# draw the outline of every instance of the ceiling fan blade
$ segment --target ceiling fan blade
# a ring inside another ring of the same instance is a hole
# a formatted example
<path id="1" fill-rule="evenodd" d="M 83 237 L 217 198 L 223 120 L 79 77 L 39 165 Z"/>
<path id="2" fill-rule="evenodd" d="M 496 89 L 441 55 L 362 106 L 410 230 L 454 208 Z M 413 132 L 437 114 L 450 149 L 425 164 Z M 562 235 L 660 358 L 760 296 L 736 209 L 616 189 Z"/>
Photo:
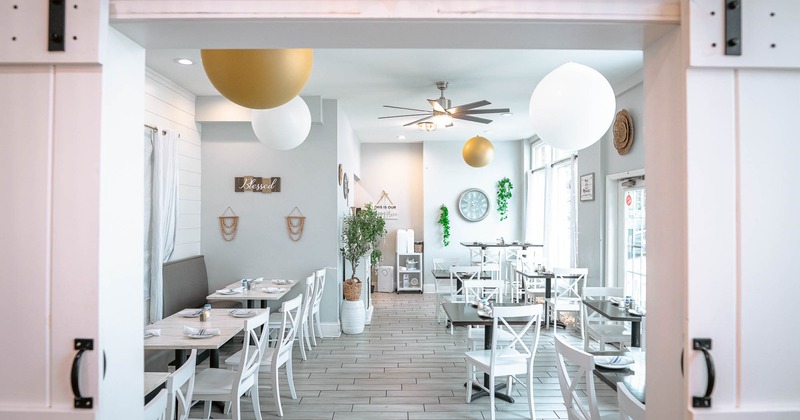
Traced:
<path id="1" fill-rule="evenodd" d="M 473 110 L 469 110 L 464 112 L 454 113 L 455 114 L 463 113 L 464 114 L 478 114 L 499 113 L 507 113 L 511 111 L 507 108 L 503 108 L 499 109 L 491 109 Z"/>
<path id="2" fill-rule="evenodd" d="M 425 115 L 428 116 L 432 116 L 428 113 L 420 113 L 418 114 L 409 114 L 390 116 L 384 116 L 378 117 L 378 119 L 397 118 L 402 117 L 421 116 Z"/>
<path id="3" fill-rule="evenodd" d="M 409 110 L 413 111 L 426 112 L 430 112 L 430 110 L 426 110 L 413 108 L 401 107 L 397 106 L 383 105 L 384 107 L 396 109 Z"/>
<path id="4" fill-rule="evenodd" d="M 404 126 L 408 126 L 413 125 L 426 120 L 432 118 L 432 115 L 429 115 L 425 117 L 408 123 L 403 125 Z"/>
<path id="5" fill-rule="evenodd" d="M 491 104 L 492 103 L 485 100 L 475 102 L 461 105 L 454 107 L 449 108 L 447 111 L 449 113 L 463 112 L 463 111 Z"/>
<path id="6" fill-rule="evenodd" d="M 492 122 L 492 120 L 482 118 L 474 117 L 468 115 L 460 114 L 454 114 L 450 117 L 454 118 L 470 121 L 487 124 Z"/>
<path id="7" fill-rule="evenodd" d="M 434 110 L 440 112 L 445 113 L 447 112 L 436 100 L 428 99 L 429 102 L 434 109 Z"/>

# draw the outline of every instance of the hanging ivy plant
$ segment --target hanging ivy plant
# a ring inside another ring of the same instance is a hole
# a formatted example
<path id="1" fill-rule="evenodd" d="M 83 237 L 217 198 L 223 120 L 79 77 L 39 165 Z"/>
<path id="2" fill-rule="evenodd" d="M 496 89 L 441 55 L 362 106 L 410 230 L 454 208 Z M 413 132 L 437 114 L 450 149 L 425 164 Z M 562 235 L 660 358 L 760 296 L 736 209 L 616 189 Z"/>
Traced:
<path id="1" fill-rule="evenodd" d="M 507 219 L 508 215 L 508 201 L 512 196 L 511 191 L 513 188 L 511 181 L 507 177 L 498 181 L 497 199 L 498 207 L 498 211 L 500 215 L 500 221 Z"/>
<path id="2" fill-rule="evenodd" d="M 449 211 L 446 205 L 442 204 L 440 207 L 440 217 L 437 223 L 441 224 L 443 229 L 442 240 L 444 247 L 448 246 L 450 243 L 450 226 Z"/>

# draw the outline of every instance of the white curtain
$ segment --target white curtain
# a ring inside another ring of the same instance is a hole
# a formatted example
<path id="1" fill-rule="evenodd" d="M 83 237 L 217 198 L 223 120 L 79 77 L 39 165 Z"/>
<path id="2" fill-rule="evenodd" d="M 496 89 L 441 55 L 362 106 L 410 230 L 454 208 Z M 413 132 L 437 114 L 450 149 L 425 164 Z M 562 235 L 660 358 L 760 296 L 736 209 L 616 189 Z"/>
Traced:
<path id="1" fill-rule="evenodd" d="M 178 184 L 177 157 L 177 135 L 170 131 L 164 132 L 147 129 L 145 133 L 145 255 L 145 277 L 144 281 L 145 299 L 149 299 L 149 321 L 155 322 L 163 318 L 163 289 L 162 264 L 170 259 L 174 249 L 176 229 Z"/>

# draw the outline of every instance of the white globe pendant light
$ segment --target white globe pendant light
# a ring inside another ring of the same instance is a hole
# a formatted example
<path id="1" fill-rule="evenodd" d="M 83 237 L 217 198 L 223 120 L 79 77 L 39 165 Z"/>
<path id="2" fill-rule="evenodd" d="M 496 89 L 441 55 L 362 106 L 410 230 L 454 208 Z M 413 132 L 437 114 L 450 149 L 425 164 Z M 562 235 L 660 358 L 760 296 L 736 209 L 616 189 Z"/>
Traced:
<path id="1" fill-rule="evenodd" d="M 542 141 L 558 149 L 571 150 L 580 150 L 593 144 L 603 136 L 609 128 L 614 118 L 616 105 L 615 95 L 609 83 L 601 73 L 587 66 L 571 62 L 558 67 L 543 78 L 535 88 L 531 97 L 529 111 L 535 132 Z"/>
<path id="2" fill-rule="evenodd" d="M 299 95 L 284 104 L 275 108 L 265 109 L 254 109 L 251 113 L 251 120 L 254 133 L 259 140 L 270 148 L 283 151 L 292 149 L 300 145 L 309 134 L 311 126 L 311 118 L 308 106 Z"/>

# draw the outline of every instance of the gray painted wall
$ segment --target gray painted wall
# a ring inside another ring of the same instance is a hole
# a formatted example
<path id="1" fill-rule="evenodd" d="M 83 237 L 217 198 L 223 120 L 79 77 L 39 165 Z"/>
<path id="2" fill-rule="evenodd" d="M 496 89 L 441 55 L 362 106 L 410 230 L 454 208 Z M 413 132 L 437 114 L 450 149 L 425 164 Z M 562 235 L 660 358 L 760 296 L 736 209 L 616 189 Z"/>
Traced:
<path id="1" fill-rule="evenodd" d="M 244 277 L 286 278 L 302 280 L 314 270 L 324 267 L 337 267 L 339 257 L 337 215 L 339 211 L 340 190 L 337 186 L 337 102 L 326 99 L 323 103 L 324 124 L 313 124 L 308 138 L 298 147 L 289 151 L 275 151 L 260 143 L 255 136 L 248 122 L 204 123 L 202 133 L 202 215 L 202 251 L 206 258 L 210 287 L 221 287 Z M 278 193 L 234 192 L 234 178 L 247 175 L 268 177 L 281 176 L 282 191 Z M 322 323 L 338 323 L 338 276 L 335 270 L 329 270 L 321 312 Z M 218 218 L 229 205 L 239 218 L 238 233 L 234 240 L 227 242 L 221 238 Z M 296 206 L 306 218 L 303 236 L 298 242 L 291 241 L 287 231 L 286 218 Z"/>
<path id="2" fill-rule="evenodd" d="M 583 201 L 578 204 L 578 267 L 589 267 L 588 285 L 606 285 L 605 273 L 606 259 L 606 212 L 607 204 L 606 177 L 613 174 L 644 169 L 644 156 L 646 140 L 643 135 L 644 93 L 641 73 L 636 73 L 623 83 L 615 87 L 617 93 L 617 110 L 627 109 L 632 118 L 635 132 L 633 144 L 627 155 L 620 156 L 613 145 L 613 131 L 609 130 L 601 140 L 590 147 L 579 151 L 578 168 L 578 176 L 594 172 L 595 197 L 594 201 Z"/>

